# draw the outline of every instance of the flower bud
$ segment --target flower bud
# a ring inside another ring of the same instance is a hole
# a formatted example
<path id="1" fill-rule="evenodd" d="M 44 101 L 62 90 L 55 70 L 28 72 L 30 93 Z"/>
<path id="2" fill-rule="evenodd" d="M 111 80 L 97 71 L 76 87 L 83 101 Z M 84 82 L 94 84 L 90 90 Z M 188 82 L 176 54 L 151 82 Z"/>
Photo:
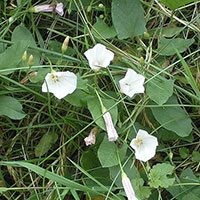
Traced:
<path id="1" fill-rule="evenodd" d="M 105 18 L 104 17 L 104 15 L 102 14 L 98 17 L 101 19 Z"/>
<path id="2" fill-rule="evenodd" d="M 32 56 L 31 54 L 28 61 L 28 65 L 29 67 L 33 66 L 34 62 L 33 54 Z"/>
<path id="3" fill-rule="evenodd" d="M 107 113 L 103 114 L 103 116 L 105 123 L 108 136 L 108 140 L 111 141 L 116 141 L 118 138 L 118 134 L 115 128 L 114 127 L 114 126 L 111 116 L 109 112 L 105 112 Z"/>
<path id="4" fill-rule="evenodd" d="M 64 41 L 62 45 L 61 52 L 62 50 L 62 54 L 64 54 L 66 51 L 68 46 L 69 40 L 69 36 L 67 36 Z"/>
<path id="5" fill-rule="evenodd" d="M 101 3 L 97 6 L 102 9 L 103 7 L 104 9 L 104 5 Z"/>
<path id="6" fill-rule="evenodd" d="M 88 14 L 92 9 L 92 7 L 90 6 L 88 6 L 87 10 Z"/>
<path id="7" fill-rule="evenodd" d="M 22 61 L 25 62 L 27 58 L 27 51 L 24 51 L 23 55 L 22 56 Z"/>
<path id="8" fill-rule="evenodd" d="M 128 199 L 129 200 L 138 200 L 136 196 L 135 197 L 135 193 L 129 178 L 127 176 L 123 171 L 122 173 L 122 184 L 125 192 Z"/>
<path id="9" fill-rule="evenodd" d="M 9 23 L 11 23 L 15 20 L 13 19 L 15 18 L 11 17 L 8 19 Z"/>
<path id="10" fill-rule="evenodd" d="M 148 32 L 144 32 L 143 35 L 145 39 L 149 39 L 150 37 L 150 36 Z"/>
<path id="11" fill-rule="evenodd" d="M 142 57 L 140 57 L 139 62 L 142 66 L 144 63 L 144 58 Z"/>

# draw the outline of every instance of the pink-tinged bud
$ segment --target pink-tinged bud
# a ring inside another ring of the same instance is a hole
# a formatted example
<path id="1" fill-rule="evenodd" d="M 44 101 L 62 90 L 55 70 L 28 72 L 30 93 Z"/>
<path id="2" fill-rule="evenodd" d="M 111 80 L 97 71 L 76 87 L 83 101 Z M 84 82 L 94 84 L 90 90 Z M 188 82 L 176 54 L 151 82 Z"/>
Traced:
<path id="1" fill-rule="evenodd" d="M 31 66 L 29 67 L 33 66 L 34 62 L 34 60 L 33 55 L 30 55 L 28 62 L 28 66 Z"/>
<path id="2" fill-rule="evenodd" d="M 96 128 L 97 127 L 93 128 L 90 132 L 89 136 L 84 139 L 84 140 L 86 144 L 86 146 L 90 145 L 95 144 L 96 140 L 96 134 L 98 133 L 98 129 Z"/>
<path id="3" fill-rule="evenodd" d="M 69 40 L 69 36 L 67 36 L 64 41 L 62 45 L 62 46 L 61 50 L 63 54 L 66 52 L 68 46 Z"/>
<path id="4" fill-rule="evenodd" d="M 53 12 L 53 6 L 49 5 L 51 4 L 46 4 L 44 5 L 38 5 L 33 8 L 33 12 L 37 12 L 35 13 L 40 12 Z"/>
<path id="5" fill-rule="evenodd" d="M 125 191 L 126 195 L 128 199 L 129 200 L 138 200 L 136 196 L 135 197 L 135 193 L 134 191 L 131 183 L 130 180 L 124 172 L 122 172 L 122 184 Z"/>
<path id="6" fill-rule="evenodd" d="M 118 135 L 114 127 L 113 122 L 111 116 L 109 112 L 106 112 L 103 116 L 105 123 L 108 135 L 108 140 L 111 141 L 116 141 L 118 139 Z"/>
<path id="7" fill-rule="evenodd" d="M 30 12 L 36 12 L 34 13 L 43 12 L 53 12 L 54 10 L 54 4 L 47 4 L 43 5 L 38 5 L 29 9 Z M 55 12 L 57 13 L 61 16 L 64 14 L 63 9 L 63 4 L 61 3 L 57 3 L 55 8 Z"/>

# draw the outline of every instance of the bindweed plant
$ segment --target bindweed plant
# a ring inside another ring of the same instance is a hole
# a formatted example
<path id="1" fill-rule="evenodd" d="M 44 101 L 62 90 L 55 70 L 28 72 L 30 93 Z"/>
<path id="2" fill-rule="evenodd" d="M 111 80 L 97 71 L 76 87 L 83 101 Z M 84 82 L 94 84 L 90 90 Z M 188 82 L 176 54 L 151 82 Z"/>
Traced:
<path id="1" fill-rule="evenodd" d="M 0 2 L 0 83 L 0 132 L 1 157 L 0 166 L 0 193 L 1 199 L 54 200 L 76 199 L 97 200 L 147 200 L 173 200 L 200 199 L 199 166 L 200 159 L 199 144 L 200 129 L 199 116 L 200 91 L 199 46 L 200 23 L 198 11 L 199 7 L 199 1 L 192 0 L 186 1 L 157 0 L 153 1 L 125 0 L 100 1 L 86 0 L 28 1 L 19 0 L 10 2 L 4 1 Z"/>

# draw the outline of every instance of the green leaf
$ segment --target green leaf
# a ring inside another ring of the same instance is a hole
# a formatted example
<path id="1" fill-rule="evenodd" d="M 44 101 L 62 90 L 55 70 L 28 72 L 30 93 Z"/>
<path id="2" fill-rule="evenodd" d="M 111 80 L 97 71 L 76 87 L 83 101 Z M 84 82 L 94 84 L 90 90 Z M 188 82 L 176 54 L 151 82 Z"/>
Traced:
<path id="1" fill-rule="evenodd" d="M 98 167 L 100 163 L 99 162 L 99 161 L 95 152 L 89 150 L 89 151 L 83 153 L 80 160 L 81 166 L 86 170 L 92 169 Z"/>
<path id="2" fill-rule="evenodd" d="M 19 41 L 17 42 L 11 46 L 7 48 L 4 52 L 0 54 L 0 73 L 2 74 L 6 74 L 6 75 L 11 73 L 16 70 L 13 68 L 17 68 L 18 64 L 21 62 L 23 53 L 27 50 L 28 44 L 22 41 Z"/>
<path id="3" fill-rule="evenodd" d="M 136 167 L 133 164 L 133 162 L 130 158 L 127 163 L 126 161 L 126 163 L 124 167 L 124 162 L 122 162 L 123 168 L 124 171 L 131 180 L 137 177 L 138 178 L 140 178 L 139 172 L 138 172 Z M 111 176 L 112 180 L 114 180 L 116 185 L 119 187 L 122 187 L 121 174 L 120 166 L 118 165 L 116 166 L 110 167 L 109 169 Z M 117 175 L 117 179 L 116 177 Z"/>
<path id="4" fill-rule="evenodd" d="M 151 110 L 156 120 L 166 129 L 176 133 L 177 135 L 181 137 L 185 137 L 189 135 L 191 132 L 193 128 L 191 123 L 192 123 L 191 119 L 189 117 L 183 109 L 179 106 L 175 106 L 171 107 L 152 107 Z M 174 105 L 178 105 L 177 99 L 176 96 L 173 96 L 169 98 L 170 99 L 166 102 L 166 106 L 167 104 Z"/>
<path id="5" fill-rule="evenodd" d="M 97 21 L 93 26 L 92 32 L 95 37 L 99 39 L 105 38 L 106 39 L 114 38 L 117 34 L 115 29 L 114 26 L 109 27 L 104 21 L 99 18 L 97 18 Z"/>
<path id="6" fill-rule="evenodd" d="M 158 131 L 158 136 L 160 139 L 160 140 L 165 142 L 168 141 L 166 142 L 170 141 L 181 140 L 186 141 L 190 143 L 194 141 L 194 137 L 191 133 L 189 136 L 185 137 L 181 137 L 179 136 L 175 133 L 164 128 L 160 128 Z"/>
<path id="7" fill-rule="evenodd" d="M 145 187 L 144 184 L 144 180 L 141 178 L 133 178 L 135 179 L 131 179 L 131 182 L 132 184 L 137 197 L 139 197 L 139 199 L 148 199 L 151 194 L 151 189 L 149 187 Z"/>
<path id="8" fill-rule="evenodd" d="M 57 141 L 58 137 L 58 135 L 54 132 L 49 132 L 45 134 L 44 134 L 42 138 L 41 138 L 39 143 L 38 144 L 35 148 L 35 153 L 36 157 L 39 157 L 43 155 L 49 151 L 49 150 L 52 146 Z"/>
<path id="9" fill-rule="evenodd" d="M 98 157 L 103 168 L 104 167 L 111 167 L 119 164 L 119 163 L 116 150 L 117 150 L 116 144 L 113 142 L 108 141 L 108 138 L 105 136 L 100 146 L 99 145 L 98 153 Z"/>
<path id="10" fill-rule="evenodd" d="M 2 96 L 4 95 L 0 96 L 0 116 L 2 116 L 3 115 L 15 120 L 19 120 L 24 118 L 26 115 L 22 110 L 22 106 L 15 98 L 8 96 Z"/>
<path id="11" fill-rule="evenodd" d="M 88 92 L 88 88 L 87 87 L 88 81 L 87 79 L 83 79 L 79 74 L 75 74 L 77 75 L 77 88 L 72 94 L 68 95 L 64 98 L 67 102 L 75 106 L 80 107 L 86 107 L 87 105 L 87 101 L 91 98 L 93 97 L 91 95 L 86 92 Z"/>
<path id="12" fill-rule="evenodd" d="M 13 166 L 24 167 L 34 172 L 39 175 L 49 179 L 57 183 L 65 186 L 69 188 L 72 188 L 77 190 L 89 192 L 99 194 L 99 193 L 89 188 L 64 177 L 56 174 L 40 167 L 36 165 L 26 162 L 22 161 L 18 161 L 8 162 L 1 161 L 0 164 L 1 165 L 6 165 Z"/>
<path id="13" fill-rule="evenodd" d="M 151 80 L 151 81 L 147 83 L 147 89 L 146 87 L 147 94 L 150 98 L 152 100 L 158 104 L 160 105 L 164 104 L 173 93 L 174 80 L 166 80 L 166 79 L 161 81 L 157 80 Z"/>
<path id="14" fill-rule="evenodd" d="M 181 157 L 181 158 L 186 159 L 189 155 L 189 149 L 185 147 L 181 147 L 183 148 L 179 148 L 179 153 Z"/>
<path id="15" fill-rule="evenodd" d="M 192 161 L 195 162 L 200 162 L 200 152 L 196 151 L 193 151 L 192 154 Z"/>
<path id="16" fill-rule="evenodd" d="M 169 56 L 172 55 L 176 54 L 176 51 L 174 47 L 175 46 L 178 51 L 178 52 L 182 53 L 183 52 L 189 48 L 189 46 L 193 44 L 195 40 L 193 39 L 187 39 L 177 38 L 171 39 L 167 39 L 163 37 L 162 37 L 159 42 L 157 52 L 158 50 L 158 54 L 163 55 Z"/>
<path id="17" fill-rule="evenodd" d="M 77 89 L 82 89 L 80 90 L 88 91 L 87 84 L 88 86 L 88 80 L 87 79 L 83 79 L 80 75 L 79 73 L 75 74 L 77 75 Z"/>
<path id="18" fill-rule="evenodd" d="M 179 7 L 183 6 L 189 3 L 197 1 L 198 0 L 160 0 L 161 4 L 162 3 L 171 9 L 174 10 Z"/>
<path id="19" fill-rule="evenodd" d="M 92 115 L 94 121 L 95 120 L 96 120 L 95 123 L 104 130 L 106 130 L 105 123 L 103 117 L 98 117 L 102 115 L 102 109 L 98 98 L 97 97 L 93 97 L 89 99 L 88 99 L 87 103 L 88 107 L 89 110 Z M 118 111 L 117 106 L 115 106 L 109 111 L 111 115 L 114 125 L 116 124 L 118 115 Z M 116 102 L 114 100 L 110 99 L 104 99 L 102 98 L 103 105 L 105 106 L 107 110 L 113 106 Z M 97 120 L 95 119 L 100 118 Z"/>
<path id="20" fill-rule="evenodd" d="M 172 27 L 174 28 L 170 27 L 159 27 L 157 28 L 151 29 L 147 32 L 153 37 L 154 36 L 171 37 L 172 37 L 179 34 L 184 28 L 185 27 Z"/>
<path id="21" fill-rule="evenodd" d="M 164 163 L 162 164 L 158 164 L 154 165 L 149 174 L 149 183 L 150 187 L 158 188 L 160 187 L 167 188 L 173 184 L 175 180 L 175 178 L 168 178 L 167 175 L 171 175 L 173 172 L 174 168 L 173 166 L 169 164 Z"/>
<path id="22" fill-rule="evenodd" d="M 175 186 L 170 187 L 167 189 L 175 199 L 180 200 L 189 200 L 187 199 L 194 200 L 199 200 L 200 198 L 199 181 L 199 179 L 194 175 L 193 171 L 189 168 L 188 168 L 184 170 L 179 178 L 179 182 L 174 183 L 177 184 L 181 183 L 180 186 Z M 184 183 L 188 183 L 188 185 L 184 185 Z"/>
<path id="23" fill-rule="evenodd" d="M 78 89 L 76 89 L 72 94 L 68 95 L 64 98 L 67 102 L 77 107 L 86 107 L 87 105 L 87 101 L 91 98 L 93 97 L 82 90 Z"/>
<path id="24" fill-rule="evenodd" d="M 143 12 L 144 12 L 141 4 L 139 0 L 112 0 L 112 20 L 115 28 L 117 32 L 119 40 L 120 39 L 124 39 L 135 36 L 143 34 L 146 30 L 145 25 L 146 25 Z"/>
<path id="25" fill-rule="evenodd" d="M 37 47 L 36 43 L 31 33 L 26 27 L 22 25 L 18 25 L 14 30 L 12 36 L 12 40 L 14 43 L 17 42 L 24 41 L 22 42 L 29 46 L 36 47 Z M 28 49 L 27 52 L 27 62 L 30 55 L 33 55 L 34 59 L 34 65 L 40 65 L 40 55 L 39 51 L 34 50 L 32 49 Z"/>
<path id="26" fill-rule="evenodd" d="M 32 76 L 28 75 L 29 80 L 33 83 L 44 82 L 45 76 L 46 76 L 48 72 L 49 73 L 52 71 L 48 68 L 40 68 L 37 72 L 36 76 L 34 77 L 30 77 Z"/>

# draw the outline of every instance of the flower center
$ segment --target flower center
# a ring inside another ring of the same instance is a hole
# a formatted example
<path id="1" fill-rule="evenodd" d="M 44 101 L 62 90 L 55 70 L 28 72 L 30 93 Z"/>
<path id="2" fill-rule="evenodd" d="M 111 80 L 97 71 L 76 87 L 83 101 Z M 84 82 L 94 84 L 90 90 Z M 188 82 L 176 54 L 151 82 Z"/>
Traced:
<path id="1" fill-rule="evenodd" d="M 126 86 L 130 86 L 130 84 L 129 83 L 125 83 Z"/>
<path id="2" fill-rule="evenodd" d="M 138 148 L 143 145 L 143 143 L 142 139 L 138 137 L 134 142 L 134 145 L 138 147 Z"/>
<path id="3" fill-rule="evenodd" d="M 55 82 L 57 82 L 59 80 L 57 75 L 53 74 L 51 74 L 51 79 Z"/>
<path id="4" fill-rule="evenodd" d="M 92 64 L 96 67 L 100 67 L 104 64 L 102 62 L 96 61 Z"/>

